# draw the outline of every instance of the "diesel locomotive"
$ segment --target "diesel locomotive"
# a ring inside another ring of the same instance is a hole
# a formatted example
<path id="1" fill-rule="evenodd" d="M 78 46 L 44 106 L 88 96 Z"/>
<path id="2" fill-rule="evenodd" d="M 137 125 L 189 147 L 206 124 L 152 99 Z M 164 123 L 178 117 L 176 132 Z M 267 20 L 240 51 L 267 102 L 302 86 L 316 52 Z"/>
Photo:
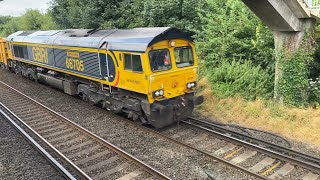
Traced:
<path id="1" fill-rule="evenodd" d="M 140 121 L 144 124 L 149 124 L 157 128 L 161 128 L 183 119 L 191 115 L 195 106 L 203 103 L 203 97 L 194 95 L 197 84 L 198 64 L 192 37 L 179 29 L 167 27 L 155 27 L 153 28 L 116 29 L 105 30 L 81 29 L 41 31 L 20 31 L 0 40 L 0 64 L 4 68 L 35 81 L 41 82 L 62 90 L 67 94 L 80 97 L 84 100 L 94 104 L 98 104 L 102 107 L 115 113 L 124 113 L 135 121 Z"/>

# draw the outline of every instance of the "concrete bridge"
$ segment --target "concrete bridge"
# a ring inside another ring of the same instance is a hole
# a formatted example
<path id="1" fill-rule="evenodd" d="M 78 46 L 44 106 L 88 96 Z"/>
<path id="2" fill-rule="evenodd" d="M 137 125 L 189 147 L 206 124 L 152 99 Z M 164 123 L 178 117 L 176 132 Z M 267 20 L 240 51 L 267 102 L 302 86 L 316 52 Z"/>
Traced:
<path id="1" fill-rule="evenodd" d="M 304 37 L 305 32 L 309 31 L 314 32 L 314 27 L 316 20 L 320 20 L 320 0 L 242 0 L 273 32 L 275 41 L 276 50 L 282 49 L 284 45 L 289 44 L 292 52 L 299 47 Z"/>
<path id="2" fill-rule="evenodd" d="M 320 20 L 320 0 L 242 0 L 273 32 L 274 36 L 276 54 L 284 50 L 289 53 L 294 53 L 302 44 L 304 38 L 307 32 L 314 33 L 314 29 L 316 20 Z M 283 96 L 282 96 L 279 84 L 281 77 L 283 77 L 283 73 L 279 63 L 279 59 L 276 55 L 275 73 L 275 82 L 274 97 L 277 102 L 283 103 Z M 312 44 L 307 44 L 306 46 L 312 46 Z"/>
<path id="3" fill-rule="evenodd" d="M 267 26 L 274 31 L 304 31 L 304 25 L 305 19 L 320 19 L 320 0 L 241 0 L 267 25 Z"/>

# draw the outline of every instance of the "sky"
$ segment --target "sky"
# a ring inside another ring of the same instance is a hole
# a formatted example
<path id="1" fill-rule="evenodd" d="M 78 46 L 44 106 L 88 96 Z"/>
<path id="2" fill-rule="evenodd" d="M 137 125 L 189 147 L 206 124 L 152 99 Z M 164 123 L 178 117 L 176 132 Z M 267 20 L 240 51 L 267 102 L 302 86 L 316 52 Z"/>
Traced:
<path id="1" fill-rule="evenodd" d="M 9 15 L 14 16 L 18 16 L 23 15 L 27 8 L 28 9 L 38 9 L 42 12 L 46 12 L 49 6 L 48 3 L 52 0 L 2 0 L 2 1 L 0 0 L 0 16 L 7 16 Z"/>

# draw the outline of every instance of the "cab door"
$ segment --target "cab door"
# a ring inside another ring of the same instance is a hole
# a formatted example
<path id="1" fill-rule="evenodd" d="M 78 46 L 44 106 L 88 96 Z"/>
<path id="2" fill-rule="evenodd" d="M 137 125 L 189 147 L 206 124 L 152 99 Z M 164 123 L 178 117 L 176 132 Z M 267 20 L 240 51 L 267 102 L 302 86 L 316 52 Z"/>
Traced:
<path id="1" fill-rule="evenodd" d="M 109 82 L 113 82 L 115 80 L 116 74 L 116 69 L 114 61 L 114 59 L 110 53 L 109 55 L 107 51 L 103 52 L 100 52 L 99 54 L 100 66 L 101 78 Z"/>
<path id="2" fill-rule="evenodd" d="M 99 51 L 99 58 L 100 70 L 101 78 L 105 80 L 110 83 L 112 83 L 115 81 L 116 77 L 116 67 L 115 62 L 117 61 L 113 55 L 108 49 L 108 44 L 106 41 L 101 47 Z"/>

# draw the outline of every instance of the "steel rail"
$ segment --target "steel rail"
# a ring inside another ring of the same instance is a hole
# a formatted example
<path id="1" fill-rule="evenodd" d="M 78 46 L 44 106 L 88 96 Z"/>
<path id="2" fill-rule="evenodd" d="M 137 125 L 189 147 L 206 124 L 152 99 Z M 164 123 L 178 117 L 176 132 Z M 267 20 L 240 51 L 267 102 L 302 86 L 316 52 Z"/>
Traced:
<path id="1" fill-rule="evenodd" d="M 248 148 L 253 148 L 260 152 L 276 157 L 279 159 L 287 161 L 299 166 L 307 169 L 314 172 L 320 172 L 320 159 L 316 157 L 306 154 L 301 153 L 287 148 L 277 145 L 243 134 L 224 128 L 209 122 L 203 121 L 194 118 L 190 118 L 181 122 L 190 126 L 198 128 L 204 130 L 213 134 L 227 141 L 231 141 L 237 144 L 240 144 Z"/>
<path id="2" fill-rule="evenodd" d="M 161 138 L 165 139 L 179 145 L 195 151 L 200 153 L 210 158 L 220 162 L 228 166 L 236 169 L 259 179 L 268 180 L 268 178 L 259 174 L 253 172 L 236 164 L 231 163 L 224 159 L 204 151 L 196 148 L 187 144 L 174 139 L 162 133 L 152 129 L 138 125 L 135 123 L 125 118 L 122 119 L 125 120 L 125 121 L 137 127 L 138 127 L 145 132 L 152 133 L 156 135 Z M 40 103 L 17 90 L 16 90 L 10 86 L 0 81 L 0 84 L 2 84 L 16 92 L 21 95 L 29 99 L 33 102 L 41 105 Z M 64 117 L 47 107 L 42 105 L 45 108 L 53 115 L 65 119 Z M 76 124 L 71 121 L 67 119 L 65 120 L 71 124 Z M 81 127 L 79 127 L 82 131 L 88 131 Z M 102 141 L 106 141 L 100 138 L 98 138 Z M 167 178 L 162 178 L 165 179 Z"/>
<path id="3" fill-rule="evenodd" d="M 50 162 L 55 168 L 56 169 L 66 178 L 72 180 L 76 180 L 76 178 L 68 171 L 55 159 L 37 142 L 25 131 L 5 112 L 0 108 L 0 112 L 1 116 L 5 118 L 21 135 L 27 139 L 32 146 Z M 0 102 L 0 106 L 6 110 L 7 111 L 9 110 L 1 103 Z M 10 114 L 13 116 L 14 116 L 14 114 Z M 35 135 L 37 134 L 32 134 Z"/>
<path id="4" fill-rule="evenodd" d="M 209 153 L 202 150 L 196 148 L 180 141 L 174 139 L 166 135 L 162 134 L 162 133 L 149 128 L 138 125 L 135 123 L 124 118 L 127 122 L 131 124 L 141 128 L 141 130 L 145 131 L 146 132 L 150 132 L 160 137 L 168 140 L 176 144 L 183 146 L 187 148 L 195 151 L 205 155 L 212 159 L 216 160 L 227 165 L 237 169 L 245 173 L 253 176 L 257 178 L 265 180 L 269 180 L 269 179 L 263 176 L 253 172 L 238 165 L 234 164 L 231 163 L 219 157 L 213 155 Z"/>
<path id="5" fill-rule="evenodd" d="M 138 166 L 142 168 L 151 174 L 158 177 L 160 179 L 166 179 L 164 180 L 170 179 L 170 178 L 140 160 L 128 153 L 109 142 L 94 134 L 88 130 L 80 126 L 68 119 L 59 114 L 53 110 L 43 105 L 37 101 L 19 91 L 12 87 L 1 81 L 0 82 L 0 83 L 17 94 L 29 100 L 39 106 L 40 106 L 45 109 L 52 115 L 63 120 L 65 122 L 72 126 L 74 128 L 87 135 L 100 143 L 106 147 L 109 148 L 123 157 L 129 161 L 131 161 Z"/>
<path id="6" fill-rule="evenodd" d="M 142 126 L 123 117 L 121 118 L 128 123 L 141 129 L 142 131 L 155 134 L 156 135 L 161 138 L 165 139 L 179 145 L 195 151 L 205 155 L 206 156 L 210 158 L 220 162 L 226 165 L 234 168 L 259 179 L 265 180 L 269 180 L 268 178 L 259 174 L 253 172 L 236 164 L 231 163 L 225 160 L 224 159 L 214 155 L 202 150 L 196 148 L 183 142 L 177 140 L 171 137 L 160 132 L 147 127 Z"/>
<path id="7" fill-rule="evenodd" d="M 172 138 L 166 135 L 162 134 L 162 133 L 146 127 L 139 126 L 141 129 L 142 130 L 146 132 L 150 132 L 160 137 L 168 140 L 175 143 L 176 144 L 178 144 L 187 148 L 195 151 L 205 155 L 212 159 L 213 159 L 225 164 L 225 165 L 230 166 L 254 177 L 265 180 L 269 180 L 269 179 L 259 174 L 253 172 L 247 169 L 235 164 L 229 162 L 219 157 L 213 155 L 209 153 L 202 150 L 196 148 L 187 144 Z M 131 121 L 127 121 L 131 124 L 138 126 L 137 124 Z"/>
<path id="8" fill-rule="evenodd" d="M 320 157 L 317 157 L 312 155 L 299 152 L 282 146 L 268 142 L 268 141 L 263 140 L 244 134 L 225 128 L 222 127 L 213 123 L 201 120 L 194 118 L 189 117 L 189 120 L 199 123 L 202 125 L 208 126 L 214 128 L 228 133 L 244 140 L 251 142 L 255 142 L 258 144 L 256 145 L 261 145 L 265 147 L 269 147 L 275 150 L 286 152 L 286 154 L 291 154 L 296 156 L 302 159 L 304 159 L 314 163 L 320 165 Z"/>
<path id="9" fill-rule="evenodd" d="M 158 133 L 160 136 L 169 140 L 176 143 L 198 152 L 205 155 L 209 157 L 225 164 L 232 167 L 237 169 L 240 170 L 245 173 L 253 176 L 260 179 L 267 180 L 269 179 L 259 174 L 253 172 L 247 169 L 235 164 L 229 162 L 219 157 L 213 155 L 209 153 L 186 144 L 182 142 L 176 140 L 170 137 L 163 134 L 159 133 L 155 131 L 154 132 L 154 133 Z"/>
<path id="10" fill-rule="evenodd" d="M 135 123 L 124 118 L 125 121 L 138 127 L 142 130 L 146 132 L 152 133 L 160 137 L 168 140 L 172 142 L 193 150 L 205 155 L 215 160 L 216 160 L 241 171 L 254 177 L 265 180 L 269 179 L 265 177 L 251 171 L 235 164 L 233 164 L 219 157 L 213 155 L 204 151 L 198 149 L 184 143 L 176 140 L 157 131 L 138 125 Z M 103 139 L 93 134 L 84 128 L 79 126 L 73 122 L 57 113 L 51 109 L 43 105 L 37 101 L 31 98 L 10 86 L 0 81 L 0 84 L 2 84 L 8 88 L 12 90 L 18 94 L 24 97 L 41 106 L 46 109 L 53 115 L 57 117 L 62 118 L 71 125 L 77 126 L 76 127 L 80 130 L 85 133 L 88 133 L 91 137 L 96 138 L 101 142 L 103 142 L 110 143 Z M 147 171 L 150 173 L 157 176 L 161 179 L 169 179 L 169 178 L 159 172 L 155 170 L 151 167 L 145 164 L 139 160 L 136 161 L 142 164 L 141 165 L 140 167 L 145 167 L 149 169 L 151 171 Z M 113 145 L 111 146 L 113 147 L 120 152 L 124 152 L 125 156 L 129 158 L 132 156 Z M 135 159 L 137 158 L 132 158 Z"/>

